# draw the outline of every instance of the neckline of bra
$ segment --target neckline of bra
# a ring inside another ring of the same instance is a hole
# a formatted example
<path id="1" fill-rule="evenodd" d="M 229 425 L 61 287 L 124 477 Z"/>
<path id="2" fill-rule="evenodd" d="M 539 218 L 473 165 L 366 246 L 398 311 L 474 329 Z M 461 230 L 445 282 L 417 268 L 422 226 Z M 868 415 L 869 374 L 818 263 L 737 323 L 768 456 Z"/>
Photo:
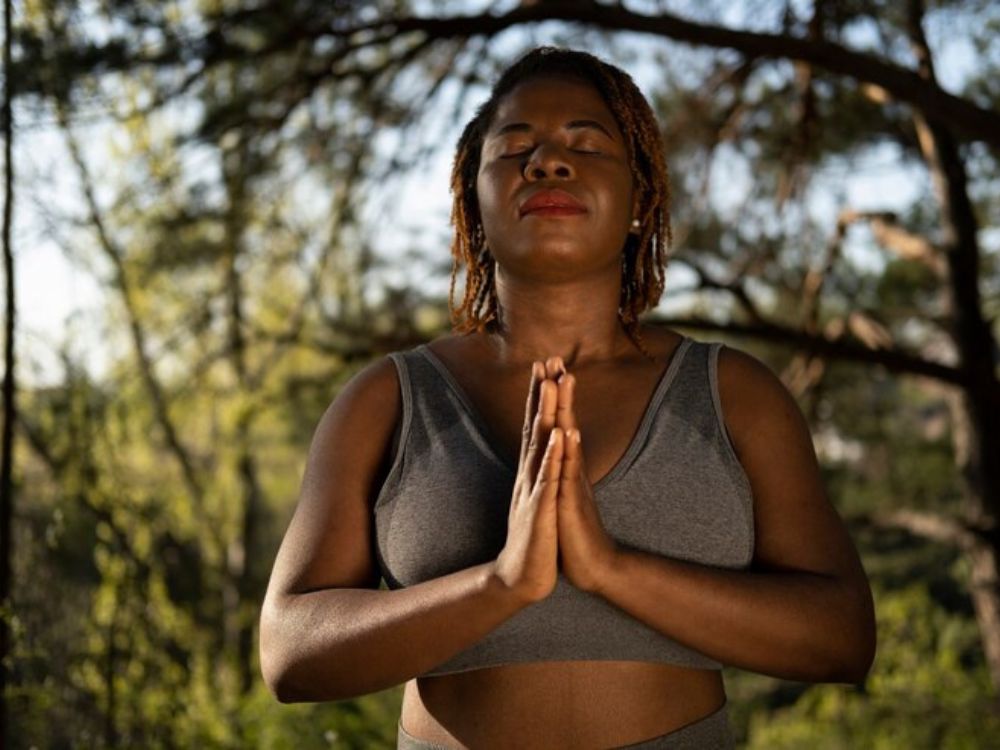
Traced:
<path id="1" fill-rule="evenodd" d="M 687 351 L 695 340 L 682 334 L 683 338 L 675 348 L 648 401 L 642 416 L 625 451 L 608 472 L 591 485 L 594 491 L 608 483 L 616 480 L 625 470 L 641 447 L 662 401 L 673 382 Z M 498 443 L 485 420 L 464 389 L 441 359 L 424 343 L 415 348 L 434 368 L 457 397 L 465 410 L 472 420 L 475 428 L 491 453 L 493 458 L 513 476 L 517 474 L 517 464 L 513 465 L 498 447 Z"/>

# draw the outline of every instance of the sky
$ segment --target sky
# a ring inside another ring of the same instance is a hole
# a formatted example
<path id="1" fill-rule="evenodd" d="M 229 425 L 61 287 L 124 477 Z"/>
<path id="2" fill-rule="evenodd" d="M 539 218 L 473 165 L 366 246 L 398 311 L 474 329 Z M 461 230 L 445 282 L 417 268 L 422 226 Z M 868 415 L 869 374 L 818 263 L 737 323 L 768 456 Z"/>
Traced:
<path id="1" fill-rule="evenodd" d="M 68 248 L 64 238 L 52 237 L 43 218 L 49 213 L 81 214 L 79 191 L 62 137 L 45 120 L 19 109 L 16 113 L 15 167 L 19 188 L 15 210 L 16 281 L 19 307 L 19 376 L 23 383 L 38 385 L 59 382 L 63 373 L 56 353 L 64 341 L 96 376 L 106 366 L 108 342 L 115 338 L 107 326 L 101 282 L 96 278 L 109 272 L 95 252 L 86 253 L 86 240 Z M 447 231 L 451 197 L 447 184 L 457 130 L 440 136 L 441 147 L 426 165 L 375 192 L 365 214 L 370 226 L 378 227 L 378 250 L 389 258 L 412 245 L 416 237 L 430 244 Z M 858 209 L 889 210 L 901 208 L 913 200 L 927 176 L 903 172 L 890 147 L 873 153 L 849 174 L 828 175 L 842 183 L 843 196 L 816 193 L 811 209 L 832 217 L 846 204 Z M 98 120 L 77 127 L 79 139 L 87 145 L 86 156 L 98 180 L 111 174 L 114 131 L 107 123 Z M 963 74 L 975 64 L 973 53 L 960 43 L 941 40 L 938 70 L 946 87 L 959 85 Z M 736 162 L 717 161 L 713 178 L 718 202 L 738 202 L 752 179 Z M 641 54 L 639 63 L 627 67 L 643 91 L 650 92 L 657 77 L 657 70 Z M 396 274 L 398 283 L 414 282 L 446 295 L 447 279 L 415 278 L 411 266 Z M 691 279 L 678 267 L 668 267 L 668 289 L 689 284 Z M 879 261 L 861 242 L 847 248 L 858 263 Z M 495 41 L 516 50 L 522 44 L 521 31 L 514 31 Z M 656 46 L 657 40 L 636 39 L 636 52 L 643 45 Z M 537 33 L 544 39 L 546 25 L 540 25 Z M 448 248 L 443 246 L 441 258 L 447 258 Z M 466 117 L 478 102 L 471 101 Z"/>

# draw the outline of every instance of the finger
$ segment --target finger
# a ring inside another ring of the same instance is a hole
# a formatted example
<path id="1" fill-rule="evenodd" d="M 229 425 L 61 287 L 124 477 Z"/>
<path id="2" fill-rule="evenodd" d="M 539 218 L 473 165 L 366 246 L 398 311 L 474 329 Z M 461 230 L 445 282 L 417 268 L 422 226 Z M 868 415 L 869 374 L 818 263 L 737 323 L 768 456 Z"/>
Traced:
<path id="1" fill-rule="evenodd" d="M 546 370 L 546 377 L 556 380 L 564 373 L 567 371 L 564 363 L 561 357 L 557 356 L 553 356 L 548 359 L 545 364 Z"/>
<path id="2" fill-rule="evenodd" d="M 538 409 L 539 393 L 539 386 L 544 377 L 544 366 L 537 361 L 532 363 L 531 376 L 522 433 L 522 437 L 519 455 L 519 464 L 523 464 L 528 451 L 535 415 Z"/>
<path id="3" fill-rule="evenodd" d="M 575 414 L 574 400 L 576 384 L 576 378 L 571 374 L 565 373 L 558 380 L 558 391 L 557 424 L 565 431 L 576 429 L 577 425 Z"/>
<path id="4" fill-rule="evenodd" d="M 563 464 L 565 437 L 564 433 L 558 428 L 554 428 L 550 433 L 542 463 L 536 481 L 534 492 L 541 497 L 551 497 L 556 495 L 559 487 Z"/>
<path id="5" fill-rule="evenodd" d="M 549 439 L 549 434 L 556 422 L 556 413 L 558 393 L 556 384 L 546 378 L 539 384 L 539 407 L 535 416 L 528 454 L 526 458 L 531 477 L 535 476 L 540 465 L 545 442 Z"/>
<path id="6" fill-rule="evenodd" d="M 553 480 L 558 479 L 561 474 L 565 447 L 565 433 L 557 427 L 551 431 L 539 476 L 546 480 Z"/>
<path id="7" fill-rule="evenodd" d="M 565 448 L 565 457 L 563 461 L 561 477 L 561 481 L 577 482 L 583 474 L 583 460 L 579 430 L 566 431 Z"/>

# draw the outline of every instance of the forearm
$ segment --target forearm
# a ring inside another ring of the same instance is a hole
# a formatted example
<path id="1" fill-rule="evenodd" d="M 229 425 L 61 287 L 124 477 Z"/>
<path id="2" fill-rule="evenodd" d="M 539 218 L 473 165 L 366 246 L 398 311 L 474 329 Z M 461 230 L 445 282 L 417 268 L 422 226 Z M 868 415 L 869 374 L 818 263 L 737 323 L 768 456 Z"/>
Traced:
<path id="1" fill-rule="evenodd" d="M 265 678 L 275 695 L 283 702 L 342 700 L 392 687 L 421 674 L 475 643 L 526 605 L 511 594 L 493 574 L 493 563 L 486 563 L 399 590 L 330 589 L 301 594 L 268 597 L 261 618 L 261 663 Z"/>
<path id="2" fill-rule="evenodd" d="M 874 621 L 869 598 L 829 576 L 800 572 L 747 572 L 721 569 L 622 548 L 613 566 L 604 573 L 598 594 L 659 632 L 722 663 L 786 679 L 806 681 L 856 682 L 864 678 L 874 654 Z"/>

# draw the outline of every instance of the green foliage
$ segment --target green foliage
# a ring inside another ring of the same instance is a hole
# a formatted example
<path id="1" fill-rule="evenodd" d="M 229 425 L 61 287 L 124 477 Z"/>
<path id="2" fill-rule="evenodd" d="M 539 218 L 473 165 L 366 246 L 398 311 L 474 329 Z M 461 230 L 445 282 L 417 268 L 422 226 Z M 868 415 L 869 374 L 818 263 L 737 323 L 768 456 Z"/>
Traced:
<path id="1" fill-rule="evenodd" d="M 135 433 L 151 418 L 145 409 L 118 409 L 138 397 L 126 389 L 119 392 L 122 403 L 103 397 L 98 386 L 76 376 L 65 388 L 31 394 L 32 435 L 45 450 L 26 464 L 26 476 L 32 479 L 31 505 L 20 529 L 16 575 L 20 616 L 14 622 L 16 649 L 12 661 L 20 684 L 9 695 L 15 719 L 14 748 L 44 747 L 369 748 L 394 746 L 401 688 L 334 704 L 282 706 L 262 684 L 254 650 L 249 663 L 239 663 L 221 631 L 225 614 L 220 605 L 220 573 L 210 554 L 214 538 L 195 522 L 182 492 L 156 487 L 164 475 L 161 447 L 138 440 L 127 447 L 117 442 L 119 430 Z M 269 409 L 266 423 L 275 470 L 265 461 L 262 480 L 275 497 L 291 496 L 310 434 L 288 435 L 285 409 Z M 252 556 L 272 559 L 285 524 L 270 525 Z M 268 568 L 260 564 L 246 621 L 255 622 Z M 194 425 L 199 422 L 202 399 L 195 394 L 193 408 L 174 412 L 182 423 Z M 231 469 L 209 491 L 231 497 L 238 491 Z M 229 513 L 220 503 L 214 512 L 204 507 L 196 512 L 224 519 Z M 350 365 L 330 383 L 337 389 L 358 365 Z M 307 405 L 314 418 L 331 396 Z M 68 423 L 75 426 L 58 440 L 54 431 Z M 233 394 L 228 410 L 239 412 L 239 394 Z M 252 676 L 249 690 L 240 687 L 246 671 Z M 91 441 L 84 451 L 79 441 L 84 435 Z M 66 479 L 53 484 L 51 472 Z M 113 487 L 99 480 L 114 476 Z"/>
<path id="2" fill-rule="evenodd" d="M 326 704 L 281 705 L 260 685 L 244 704 L 242 725 L 247 747 L 284 749 L 320 750 L 330 748 L 337 750 L 363 750 L 383 748 L 387 750 L 396 746 L 397 726 L 402 700 L 402 688 L 396 688 L 349 701 Z"/>
<path id="3" fill-rule="evenodd" d="M 748 748 L 847 750 L 855 748 L 933 750 L 969 750 L 994 746 L 1000 738 L 1000 719 L 992 709 L 994 698 L 978 642 L 975 623 L 942 607 L 930 597 L 925 587 L 918 583 L 897 591 L 876 591 L 879 648 L 875 663 L 863 687 L 825 685 L 809 687 L 793 705 L 750 717 Z"/>

